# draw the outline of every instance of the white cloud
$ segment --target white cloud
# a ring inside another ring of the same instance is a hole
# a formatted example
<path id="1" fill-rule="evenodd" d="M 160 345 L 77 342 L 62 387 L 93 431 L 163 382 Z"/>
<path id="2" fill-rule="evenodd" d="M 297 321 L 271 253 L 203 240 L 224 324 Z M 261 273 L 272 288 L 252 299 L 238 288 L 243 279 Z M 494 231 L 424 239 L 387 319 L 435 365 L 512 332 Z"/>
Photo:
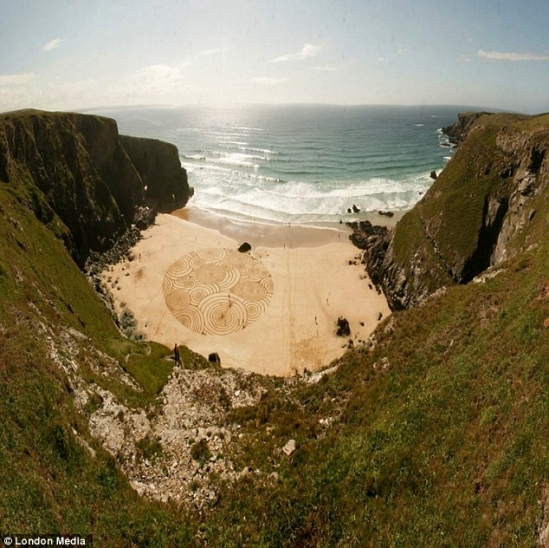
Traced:
<path id="1" fill-rule="evenodd" d="M 136 72 L 129 77 L 129 84 L 136 86 L 141 86 L 148 89 L 163 90 L 175 87 L 182 83 L 186 76 L 183 69 L 191 63 L 185 63 L 177 66 L 172 66 L 164 64 L 153 65 L 142 69 Z"/>
<path id="2" fill-rule="evenodd" d="M 42 47 L 42 51 L 47 52 L 49 52 L 59 47 L 64 40 L 58 38 L 51 41 L 46 44 Z"/>
<path id="3" fill-rule="evenodd" d="M 338 70 L 337 67 L 330 65 L 326 65 L 322 66 L 319 66 L 315 67 L 316 70 L 329 72 Z"/>
<path id="4" fill-rule="evenodd" d="M 23 74 L 0 75 L 0 86 L 11 87 L 19 86 L 23 86 L 27 84 L 32 81 L 35 77 L 35 73 L 21 73 Z"/>
<path id="5" fill-rule="evenodd" d="M 178 65 L 160 64 L 148 66 L 134 72 L 124 78 L 114 79 L 109 83 L 105 82 L 103 96 L 100 100 L 107 104 L 165 104 L 181 102 L 187 96 L 190 85 L 186 70 L 192 63 L 186 62 Z M 87 101 L 90 105 L 95 103 Z"/>
<path id="6" fill-rule="evenodd" d="M 522 53 L 514 52 L 500 52 L 494 51 L 490 52 L 482 50 L 479 50 L 477 53 L 478 57 L 488 60 L 497 61 L 509 61 L 513 62 L 520 61 L 549 61 L 549 55 L 542 55 L 534 54 L 527 52 Z"/>
<path id="7" fill-rule="evenodd" d="M 304 59 L 316 56 L 321 49 L 321 46 L 317 46 L 309 44 L 305 44 L 301 51 L 291 54 L 287 54 L 276 58 L 271 60 L 270 62 L 281 62 L 297 60 Z"/>
<path id="8" fill-rule="evenodd" d="M 287 78 L 283 78 L 261 77 L 255 77 L 251 79 L 251 83 L 262 85 L 274 85 L 279 84 L 287 80 Z"/>

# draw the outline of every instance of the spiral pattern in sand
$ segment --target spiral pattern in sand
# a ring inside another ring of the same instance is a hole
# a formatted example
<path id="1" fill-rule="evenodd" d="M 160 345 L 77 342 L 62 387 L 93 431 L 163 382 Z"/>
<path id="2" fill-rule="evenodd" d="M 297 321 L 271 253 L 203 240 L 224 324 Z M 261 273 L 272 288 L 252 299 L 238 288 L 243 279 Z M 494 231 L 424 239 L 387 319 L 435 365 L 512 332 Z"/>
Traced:
<path id="1" fill-rule="evenodd" d="M 272 278 L 267 268 L 257 259 L 230 249 L 216 248 L 210 248 L 192 252 L 173 263 L 167 270 L 162 285 L 166 305 L 174 317 L 190 330 L 205 335 L 226 335 L 244 329 L 259 318 L 268 305 L 274 289 Z"/>

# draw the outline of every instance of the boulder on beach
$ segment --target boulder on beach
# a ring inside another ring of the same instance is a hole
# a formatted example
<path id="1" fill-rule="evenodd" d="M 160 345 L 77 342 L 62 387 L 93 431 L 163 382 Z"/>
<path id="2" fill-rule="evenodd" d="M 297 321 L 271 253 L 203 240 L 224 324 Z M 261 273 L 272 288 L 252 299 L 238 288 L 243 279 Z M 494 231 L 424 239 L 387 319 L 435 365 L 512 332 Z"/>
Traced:
<path id="1" fill-rule="evenodd" d="M 340 337 L 346 337 L 350 336 L 351 331 L 349 323 L 347 319 L 343 317 L 339 317 L 337 321 L 337 326 L 336 335 Z"/>
<path id="2" fill-rule="evenodd" d="M 238 249 L 239 252 L 243 253 L 247 252 L 251 250 L 251 245 L 247 242 L 245 242 L 241 244 Z"/>

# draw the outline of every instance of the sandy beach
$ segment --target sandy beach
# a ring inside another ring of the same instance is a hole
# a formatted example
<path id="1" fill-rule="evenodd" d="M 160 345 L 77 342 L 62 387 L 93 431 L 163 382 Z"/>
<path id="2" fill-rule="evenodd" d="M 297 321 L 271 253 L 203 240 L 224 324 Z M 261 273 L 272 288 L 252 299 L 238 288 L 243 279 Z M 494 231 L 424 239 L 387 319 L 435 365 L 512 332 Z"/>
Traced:
<path id="1" fill-rule="evenodd" d="M 103 275 L 105 284 L 113 294 L 118 311 L 127 308 L 135 315 L 138 330 L 147 338 L 164 344 L 171 348 L 178 342 L 205 356 L 215 352 L 219 355 L 223 366 L 241 368 L 263 374 L 286 376 L 307 370 L 311 371 L 324 367 L 343 354 L 350 338 L 356 343 L 367 339 L 377 325 L 379 316 L 386 317 L 390 312 L 384 297 L 371 289 L 364 268 L 357 259 L 361 252 L 348 241 L 349 228 L 343 225 L 320 228 L 239 224 L 187 207 L 172 214 L 159 214 L 154 225 L 144 232 L 143 238 L 133 249 L 134 259 L 110 267 Z M 336 337 L 336 323 L 340 315 L 348 320 L 351 328 L 351 337 Z M 247 254 L 236 250 L 245 240 L 253 247 Z"/>

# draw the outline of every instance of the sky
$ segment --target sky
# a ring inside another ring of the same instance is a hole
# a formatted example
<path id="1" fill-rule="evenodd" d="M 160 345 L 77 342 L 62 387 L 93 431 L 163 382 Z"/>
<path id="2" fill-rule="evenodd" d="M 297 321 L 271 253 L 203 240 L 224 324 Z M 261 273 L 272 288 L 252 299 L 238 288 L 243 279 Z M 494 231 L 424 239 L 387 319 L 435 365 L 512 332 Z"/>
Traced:
<path id="1" fill-rule="evenodd" d="M 132 105 L 237 104 L 260 103 L 391 104 L 417 105 L 426 104 L 466 105 L 530 113 L 549 112 L 549 1 L 543 0 L 99 0 L 0 0 L 0 111 L 31 107 L 49 110 L 73 110 Z"/>

